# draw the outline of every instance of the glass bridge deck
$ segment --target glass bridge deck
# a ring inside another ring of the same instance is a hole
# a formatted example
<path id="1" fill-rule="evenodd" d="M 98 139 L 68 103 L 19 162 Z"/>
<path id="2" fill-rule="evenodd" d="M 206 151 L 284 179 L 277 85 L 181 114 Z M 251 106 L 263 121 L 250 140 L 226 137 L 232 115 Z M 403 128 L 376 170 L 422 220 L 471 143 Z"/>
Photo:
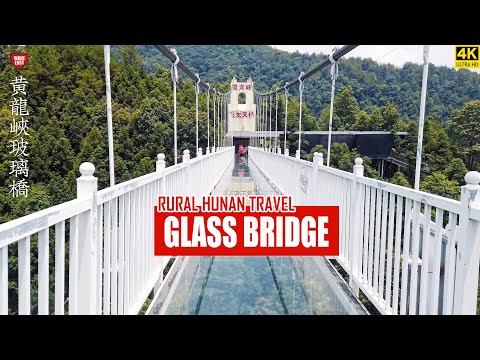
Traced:
<path id="1" fill-rule="evenodd" d="M 251 315 L 282 314 L 286 315 L 303 314 L 366 314 L 366 312 L 330 263 L 324 257 L 267 257 L 263 256 L 215 257 L 187 257 L 176 258 L 149 310 L 149 315 L 176 314 L 202 315 L 206 314 Z M 240 157 L 236 155 L 235 160 L 222 177 L 213 194 L 243 195 L 256 194 L 276 194 L 275 190 L 261 174 L 259 170 L 253 163 L 249 165 L 247 157 Z"/>

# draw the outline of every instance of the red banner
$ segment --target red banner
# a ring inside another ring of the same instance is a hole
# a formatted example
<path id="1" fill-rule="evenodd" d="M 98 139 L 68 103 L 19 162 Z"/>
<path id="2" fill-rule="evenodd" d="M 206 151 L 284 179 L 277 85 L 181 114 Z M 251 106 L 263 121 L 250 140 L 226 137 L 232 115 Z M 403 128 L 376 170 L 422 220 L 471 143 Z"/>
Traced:
<path id="1" fill-rule="evenodd" d="M 201 256 L 258 256 L 274 255 L 295 256 L 301 255 L 308 256 L 321 255 L 337 256 L 339 252 L 339 206 L 292 206 L 290 197 L 282 196 L 252 196 L 248 199 L 244 196 L 204 197 L 200 200 L 193 197 L 161 196 L 155 210 L 155 256 L 166 256 L 196 255 Z"/>

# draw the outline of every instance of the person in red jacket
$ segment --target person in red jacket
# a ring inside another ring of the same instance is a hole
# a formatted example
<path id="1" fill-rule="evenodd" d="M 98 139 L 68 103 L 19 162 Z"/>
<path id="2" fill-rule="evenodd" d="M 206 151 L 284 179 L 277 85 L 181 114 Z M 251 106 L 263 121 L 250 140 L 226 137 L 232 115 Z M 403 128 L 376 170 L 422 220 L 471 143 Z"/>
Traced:
<path id="1" fill-rule="evenodd" d="M 241 144 L 240 144 L 238 149 L 238 153 L 240 156 L 244 156 L 246 152 L 246 151 L 245 147 Z"/>

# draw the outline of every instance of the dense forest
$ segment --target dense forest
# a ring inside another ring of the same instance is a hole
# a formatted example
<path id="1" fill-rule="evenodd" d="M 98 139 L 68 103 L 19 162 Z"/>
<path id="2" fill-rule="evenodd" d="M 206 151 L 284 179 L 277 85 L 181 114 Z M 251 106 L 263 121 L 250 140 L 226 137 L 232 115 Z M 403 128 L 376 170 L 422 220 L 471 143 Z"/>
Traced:
<path id="1" fill-rule="evenodd" d="M 290 53 L 267 46 L 249 45 L 175 45 L 181 60 L 195 72 L 199 73 L 203 79 L 212 83 L 222 82 L 235 76 L 240 80 L 246 79 L 250 76 L 255 82 L 257 90 L 262 91 L 298 78 L 301 71 L 306 71 L 326 58 L 326 54 L 312 54 Z M 422 66 L 408 62 L 401 68 L 386 64 L 380 64 L 368 58 L 352 58 L 339 60 L 339 75 L 337 81 L 338 88 L 350 85 L 360 105 L 367 110 L 372 106 L 383 106 L 390 102 L 394 103 L 403 117 L 414 119 L 418 118 L 422 72 Z M 457 70 L 443 66 L 430 65 L 426 112 L 431 118 L 446 121 L 453 115 L 453 111 L 472 99 L 480 99 L 480 74 L 463 69 Z M 305 82 L 305 96 L 311 110 L 317 117 L 330 100 L 330 69 L 325 69 Z M 139 49 L 144 58 L 145 69 L 149 72 L 155 73 L 159 65 L 168 66 L 168 61 L 152 46 L 140 46 Z M 297 90 L 291 90 L 295 94 Z"/>

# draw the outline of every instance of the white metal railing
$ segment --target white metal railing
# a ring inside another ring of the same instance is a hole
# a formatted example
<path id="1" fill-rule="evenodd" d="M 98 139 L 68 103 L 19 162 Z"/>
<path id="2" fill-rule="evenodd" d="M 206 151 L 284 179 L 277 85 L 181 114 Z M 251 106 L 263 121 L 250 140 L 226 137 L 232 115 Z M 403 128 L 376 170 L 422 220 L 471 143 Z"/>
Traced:
<path id="1" fill-rule="evenodd" d="M 382 314 L 476 314 L 480 244 L 480 173 L 470 171 L 465 177 L 467 184 L 462 187 L 461 201 L 457 201 L 364 177 L 362 161 L 359 157 L 351 173 L 323 166 L 322 154 L 315 154 L 313 163 L 283 155 L 249 147 L 249 157 L 281 192 L 292 196 L 296 205 L 340 205 L 340 254 L 336 259 L 349 274 L 350 284 L 354 292 L 362 291 Z"/>
<path id="2" fill-rule="evenodd" d="M 156 283 L 162 280 L 162 272 L 168 261 L 168 257 L 154 257 L 153 252 L 154 207 L 158 195 L 165 194 L 205 195 L 211 192 L 234 157 L 234 147 L 219 148 L 216 152 L 198 156 L 191 161 L 188 150 L 184 151 L 182 163 L 166 168 L 163 154 L 159 154 L 154 173 L 148 174 L 97 192 L 97 178 L 93 176 L 95 169 L 91 163 L 83 163 L 80 167 L 81 176 L 77 180 L 77 199 L 46 209 L 0 225 L 0 314 L 8 314 L 9 307 L 14 308 L 8 297 L 9 261 L 15 261 L 15 253 L 18 260 L 18 314 L 30 314 L 32 308 L 31 293 L 36 290 L 38 294 L 38 314 L 50 314 L 50 266 L 54 265 L 54 313 L 60 315 L 66 313 L 65 304 L 68 303 L 68 314 L 137 314 Z M 34 242 L 38 244 L 38 282 L 32 281 L 30 257 Z M 64 294 L 68 288 L 67 302 Z M 50 244 L 55 250 L 50 252 Z"/>

